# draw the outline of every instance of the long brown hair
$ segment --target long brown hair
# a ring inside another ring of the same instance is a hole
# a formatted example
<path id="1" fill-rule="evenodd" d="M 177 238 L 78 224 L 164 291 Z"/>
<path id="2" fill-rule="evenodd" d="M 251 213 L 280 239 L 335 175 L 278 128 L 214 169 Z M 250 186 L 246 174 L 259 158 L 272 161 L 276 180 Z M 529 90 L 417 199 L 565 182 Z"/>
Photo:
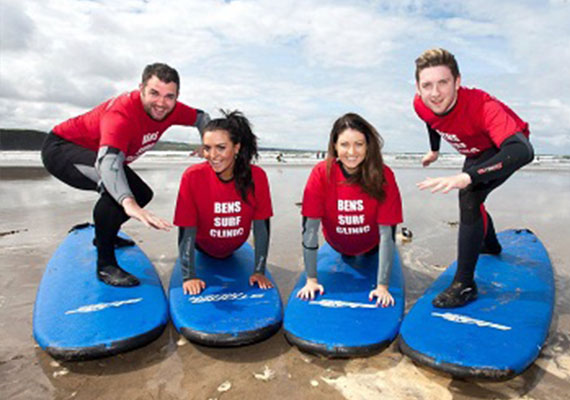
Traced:
<path id="1" fill-rule="evenodd" d="M 383 169 L 384 164 L 381 152 L 384 143 L 382 138 L 374 127 L 367 121 L 359 115 L 355 113 L 347 113 L 334 122 L 330 135 L 328 148 L 327 169 L 327 175 L 330 176 L 330 169 L 338 156 L 335 146 L 339 137 L 345 130 L 350 129 L 356 130 L 365 136 L 367 145 L 366 154 L 363 162 L 359 165 L 358 170 L 347 179 L 348 184 L 358 184 L 364 192 L 379 201 L 383 200 L 385 196 L 385 192 L 383 187 L 385 180 Z"/>

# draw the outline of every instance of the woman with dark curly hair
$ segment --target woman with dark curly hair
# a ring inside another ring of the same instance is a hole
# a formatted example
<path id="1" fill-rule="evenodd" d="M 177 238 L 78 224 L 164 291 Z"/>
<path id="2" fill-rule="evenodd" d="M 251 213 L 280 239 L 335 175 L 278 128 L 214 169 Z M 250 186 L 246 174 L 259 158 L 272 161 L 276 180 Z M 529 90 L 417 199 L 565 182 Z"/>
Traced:
<path id="1" fill-rule="evenodd" d="M 262 290 L 273 287 L 271 281 L 264 275 L 267 258 L 269 241 L 269 218 L 273 215 L 268 180 L 264 171 L 259 167 L 251 164 L 252 160 L 258 156 L 257 147 L 257 138 L 253 133 L 248 119 L 239 111 L 223 112 L 223 118 L 214 119 L 207 124 L 202 134 L 202 151 L 206 162 L 191 166 L 184 172 L 180 185 L 174 220 L 174 224 L 179 227 L 179 257 L 181 262 L 183 278 L 183 289 L 185 294 L 199 294 L 207 284 L 196 275 L 195 260 L 195 248 L 215 258 L 227 258 L 248 239 L 252 223 L 255 245 L 255 262 L 254 271 L 249 280 L 251 285 L 257 284 Z"/>
<path id="2" fill-rule="evenodd" d="M 322 220 L 324 239 L 337 251 L 344 255 L 353 256 L 375 252 L 379 253 L 379 263 L 377 277 L 377 286 L 369 293 L 369 299 L 384 307 L 394 305 L 394 299 L 388 290 L 389 278 L 394 258 L 396 225 L 402 221 L 402 206 L 399 190 L 392 170 L 383 163 L 381 152 L 383 141 L 374 127 L 362 117 L 349 112 L 335 121 L 330 135 L 327 159 L 316 165 L 312 171 L 304 190 L 302 211 L 303 219 L 303 251 L 307 281 L 305 285 L 296 295 L 302 299 L 314 299 L 316 292 L 324 293 L 324 287 L 317 281 L 317 267 L 318 229 Z"/>

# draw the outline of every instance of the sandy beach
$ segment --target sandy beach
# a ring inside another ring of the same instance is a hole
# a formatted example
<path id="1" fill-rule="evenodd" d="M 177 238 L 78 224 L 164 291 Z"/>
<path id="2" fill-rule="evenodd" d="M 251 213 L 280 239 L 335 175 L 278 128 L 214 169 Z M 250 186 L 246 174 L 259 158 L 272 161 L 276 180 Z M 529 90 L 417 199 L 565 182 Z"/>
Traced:
<path id="1" fill-rule="evenodd" d="M 570 250 L 568 240 L 570 217 L 570 170 L 523 169 L 490 196 L 486 204 L 498 231 L 509 228 L 528 228 L 535 232 L 547 248 L 555 270 L 556 288 L 555 312 L 548 339 L 537 361 L 520 376 L 502 383 L 465 382 L 416 364 L 400 353 L 395 343 L 381 353 L 371 357 L 346 360 L 328 360 L 303 353 L 287 343 L 281 331 L 264 342 L 240 348 L 220 349 L 197 346 L 182 339 L 170 324 L 158 340 L 145 347 L 113 357 L 87 362 L 57 363 L 36 345 L 32 332 L 32 313 L 37 288 L 46 264 L 70 227 L 90 220 L 96 194 L 73 189 L 51 177 L 37 162 L 30 166 L 0 165 L 0 399 L 9 399 L 361 399 L 566 399 L 570 390 Z M 394 167 L 404 204 L 404 225 L 414 233 L 412 242 L 398 243 L 406 281 L 406 306 L 407 310 L 445 267 L 454 260 L 458 217 L 457 194 L 435 195 L 418 191 L 414 184 L 425 177 L 455 173 L 449 169 Z M 261 162 L 269 177 L 274 209 L 268 267 L 276 281 L 285 305 L 302 267 L 299 201 L 312 164 L 265 164 Z M 172 218 L 180 176 L 188 164 L 184 162 L 147 162 L 143 160 L 132 165 L 155 191 L 155 197 L 149 206 L 150 210 L 168 219 Z M 177 254 L 175 230 L 165 233 L 148 229 L 136 221 L 129 221 L 123 228 L 151 258 L 165 287 Z"/>

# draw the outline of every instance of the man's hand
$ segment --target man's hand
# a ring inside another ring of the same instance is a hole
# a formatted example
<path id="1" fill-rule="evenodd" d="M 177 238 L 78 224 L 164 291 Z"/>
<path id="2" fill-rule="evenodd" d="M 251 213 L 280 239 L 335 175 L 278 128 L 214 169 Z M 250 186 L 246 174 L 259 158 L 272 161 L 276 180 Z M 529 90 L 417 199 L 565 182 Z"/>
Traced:
<path id="1" fill-rule="evenodd" d="M 422 166 L 425 167 L 429 166 L 430 164 L 434 162 L 438 159 L 439 153 L 438 151 L 428 151 L 423 157 L 421 163 L 422 161 Z"/>
<path id="2" fill-rule="evenodd" d="M 460 173 L 460 174 L 448 177 L 428 178 L 423 181 L 416 184 L 416 185 L 420 190 L 431 189 L 431 193 L 441 192 L 445 194 L 449 192 L 453 189 L 462 189 L 468 186 L 471 182 L 471 177 L 466 173 Z"/>
<path id="3" fill-rule="evenodd" d="M 122 205 L 126 214 L 130 217 L 137 219 L 148 227 L 151 228 L 168 231 L 172 228 L 172 225 L 167 221 L 163 219 L 140 207 L 134 198 L 128 197 L 122 201 Z"/>

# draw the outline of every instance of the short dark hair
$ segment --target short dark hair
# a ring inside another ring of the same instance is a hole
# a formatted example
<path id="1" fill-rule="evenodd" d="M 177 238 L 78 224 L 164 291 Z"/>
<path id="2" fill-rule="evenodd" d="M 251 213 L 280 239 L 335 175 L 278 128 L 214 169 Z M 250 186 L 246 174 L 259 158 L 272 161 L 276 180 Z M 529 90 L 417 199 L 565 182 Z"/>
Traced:
<path id="1" fill-rule="evenodd" d="M 180 80 L 179 75 L 177 71 L 166 64 L 162 63 L 154 63 L 146 66 L 143 71 L 142 76 L 142 85 L 145 86 L 148 80 L 155 76 L 162 82 L 167 83 L 174 82 L 177 86 L 177 93 L 180 88 Z"/>
<path id="2" fill-rule="evenodd" d="M 419 82 L 419 75 L 422 70 L 429 67 L 433 67 L 442 65 L 447 66 L 450 70 L 454 79 L 457 79 L 460 75 L 458 64 L 453 54 L 442 48 L 434 48 L 424 51 L 415 61 L 416 66 L 415 77 L 417 82 Z"/>

